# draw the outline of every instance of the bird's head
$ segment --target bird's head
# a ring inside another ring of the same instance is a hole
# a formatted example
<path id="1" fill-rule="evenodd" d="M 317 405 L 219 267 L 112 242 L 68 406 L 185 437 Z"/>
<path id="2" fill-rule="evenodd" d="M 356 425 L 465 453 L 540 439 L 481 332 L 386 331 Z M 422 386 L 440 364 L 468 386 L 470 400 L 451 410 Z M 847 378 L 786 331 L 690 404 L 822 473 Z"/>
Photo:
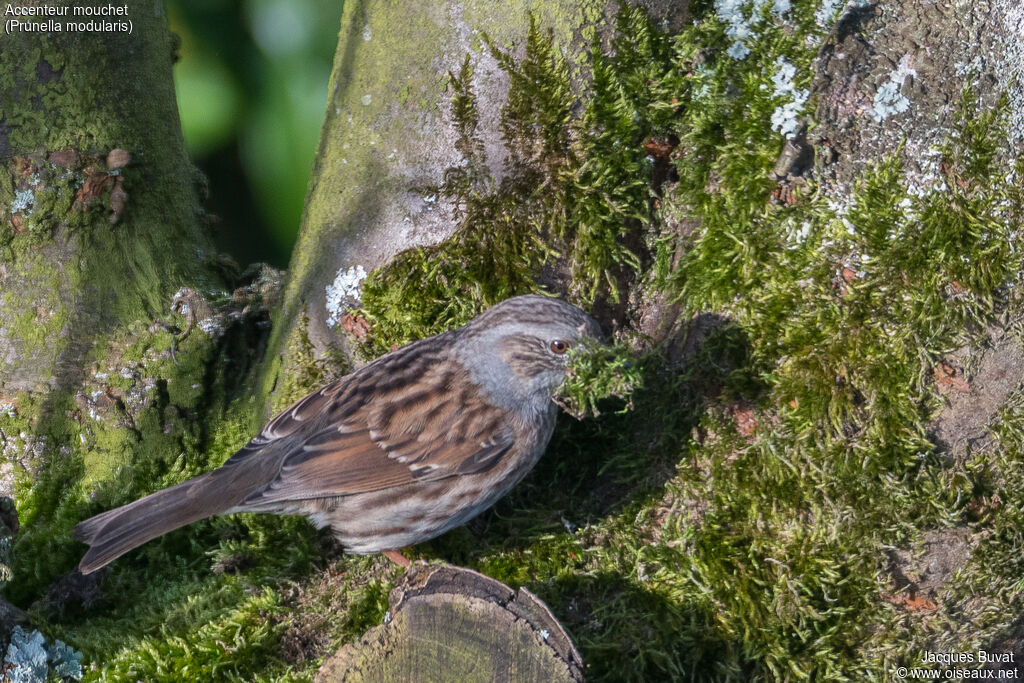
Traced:
<path id="1" fill-rule="evenodd" d="M 570 352 L 586 340 L 601 340 L 603 336 L 596 321 L 579 308 L 561 300 L 535 295 L 527 295 L 507 299 L 481 314 L 461 330 L 461 356 L 475 358 L 473 375 L 494 399 L 506 405 L 528 403 L 548 404 L 554 391 L 565 378 Z"/>

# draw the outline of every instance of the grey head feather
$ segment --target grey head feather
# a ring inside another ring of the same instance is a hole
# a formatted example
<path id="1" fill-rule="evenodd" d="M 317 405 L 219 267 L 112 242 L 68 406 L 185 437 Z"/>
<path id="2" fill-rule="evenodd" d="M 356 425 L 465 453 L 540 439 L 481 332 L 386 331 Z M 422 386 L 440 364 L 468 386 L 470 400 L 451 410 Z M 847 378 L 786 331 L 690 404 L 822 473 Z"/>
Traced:
<path id="1" fill-rule="evenodd" d="M 526 423 L 541 415 L 555 413 L 556 407 L 551 399 L 554 391 L 565 378 L 567 355 L 553 352 L 550 345 L 556 340 L 575 345 L 581 337 L 602 338 L 600 328 L 592 318 L 579 308 L 561 300 L 535 295 L 527 295 L 507 299 L 480 315 L 459 331 L 460 339 L 454 346 L 453 355 L 469 372 L 476 384 L 481 387 L 491 401 L 521 416 Z"/>

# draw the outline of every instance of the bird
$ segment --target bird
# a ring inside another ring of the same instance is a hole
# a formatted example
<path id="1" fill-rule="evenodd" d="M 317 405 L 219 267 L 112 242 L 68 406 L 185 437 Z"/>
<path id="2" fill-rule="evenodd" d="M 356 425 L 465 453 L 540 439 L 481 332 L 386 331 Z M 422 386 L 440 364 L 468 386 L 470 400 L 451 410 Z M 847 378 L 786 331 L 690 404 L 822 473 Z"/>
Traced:
<path id="1" fill-rule="evenodd" d="M 436 537 L 485 511 L 527 475 L 544 453 L 554 430 L 558 409 L 553 396 L 566 376 L 570 349 L 603 338 L 598 323 L 581 309 L 562 300 L 539 294 L 508 298 L 479 314 L 464 326 L 399 347 L 359 369 L 303 397 L 267 423 L 260 433 L 216 469 L 78 523 L 73 536 L 90 546 L 78 565 L 83 574 L 92 573 L 153 538 L 210 516 L 243 512 L 304 515 L 318 528 L 329 527 L 348 554 L 382 553 L 407 566 L 398 550 Z"/>

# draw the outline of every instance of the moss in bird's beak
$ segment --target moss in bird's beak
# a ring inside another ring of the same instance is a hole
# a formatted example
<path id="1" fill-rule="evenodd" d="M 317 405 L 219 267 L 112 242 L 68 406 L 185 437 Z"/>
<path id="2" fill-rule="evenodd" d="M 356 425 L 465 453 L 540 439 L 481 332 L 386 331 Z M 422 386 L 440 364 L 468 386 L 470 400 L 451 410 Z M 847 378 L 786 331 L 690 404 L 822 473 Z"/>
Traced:
<path id="1" fill-rule="evenodd" d="M 619 343 L 607 346 L 595 340 L 584 338 L 570 351 L 566 378 L 555 393 L 554 401 L 576 419 L 600 415 L 598 403 L 613 396 L 625 404 L 616 412 L 628 412 L 633 406 L 630 396 L 641 384 L 641 369 L 626 345 Z"/>

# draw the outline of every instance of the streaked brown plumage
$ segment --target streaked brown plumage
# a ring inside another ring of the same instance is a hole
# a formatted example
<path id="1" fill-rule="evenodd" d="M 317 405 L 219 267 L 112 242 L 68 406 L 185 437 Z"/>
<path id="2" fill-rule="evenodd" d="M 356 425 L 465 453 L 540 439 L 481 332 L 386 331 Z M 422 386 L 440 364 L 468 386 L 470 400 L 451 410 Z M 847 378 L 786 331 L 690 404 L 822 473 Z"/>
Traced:
<path id="1" fill-rule="evenodd" d="M 213 514 L 248 512 L 306 515 L 318 527 L 330 526 L 347 551 L 362 554 L 396 549 L 433 538 L 481 513 L 523 478 L 541 456 L 551 436 L 557 411 L 551 395 L 565 377 L 566 349 L 581 337 L 600 337 L 598 325 L 581 310 L 562 301 L 536 296 L 521 296 L 504 301 L 460 328 L 396 349 L 359 370 L 303 398 L 269 422 L 255 438 L 218 469 L 79 523 L 74 535 L 91 546 L 78 567 L 84 573 L 92 572 L 146 541 Z"/>

